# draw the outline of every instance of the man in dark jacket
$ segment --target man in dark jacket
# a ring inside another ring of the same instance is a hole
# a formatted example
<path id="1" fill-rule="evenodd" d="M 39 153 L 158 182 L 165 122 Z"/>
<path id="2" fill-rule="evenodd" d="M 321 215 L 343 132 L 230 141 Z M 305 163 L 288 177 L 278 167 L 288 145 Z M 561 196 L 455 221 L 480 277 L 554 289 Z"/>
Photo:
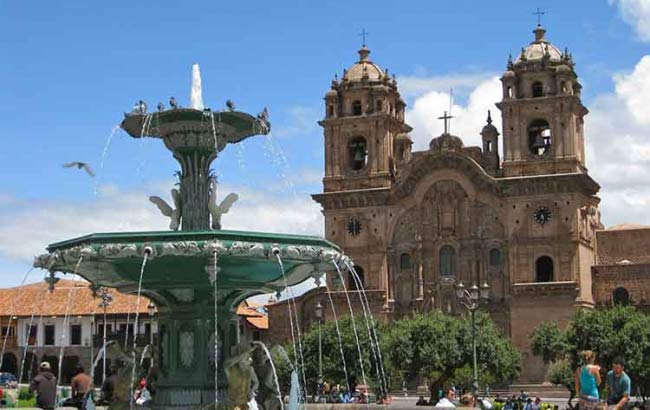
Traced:
<path id="1" fill-rule="evenodd" d="M 55 376 L 51 372 L 51 368 L 49 362 L 42 362 L 39 367 L 39 373 L 32 381 L 30 385 L 30 391 L 34 391 L 36 394 L 36 405 L 44 410 L 54 410 L 56 402 L 56 395 L 57 381 Z"/>

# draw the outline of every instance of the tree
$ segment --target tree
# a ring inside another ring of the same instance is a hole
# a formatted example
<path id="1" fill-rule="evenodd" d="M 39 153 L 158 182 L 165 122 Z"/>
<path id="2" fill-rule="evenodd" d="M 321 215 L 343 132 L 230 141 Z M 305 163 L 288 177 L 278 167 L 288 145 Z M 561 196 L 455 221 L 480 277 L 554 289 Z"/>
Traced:
<path id="1" fill-rule="evenodd" d="M 471 384 L 471 372 L 473 360 L 472 347 L 471 322 L 469 316 L 461 317 L 446 315 L 438 311 L 425 314 L 416 313 L 411 316 L 392 323 L 386 335 L 386 350 L 391 367 L 410 378 L 422 376 L 428 379 L 432 395 L 446 383 L 453 382 L 469 388 Z M 487 314 L 477 313 L 476 321 L 477 331 L 477 359 L 480 371 L 480 382 L 484 383 L 494 381 L 507 382 L 517 377 L 520 370 L 520 355 L 511 343 L 496 327 Z"/>
<path id="2" fill-rule="evenodd" d="M 355 385 L 363 383 L 365 374 L 365 383 L 379 390 L 381 377 L 377 377 L 377 362 L 368 335 L 368 330 L 364 316 L 356 316 L 355 321 L 363 363 L 363 373 L 361 369 L 357 344 L 351 319 L 347 317 L 339 319 L 338 324 L 342 344 L 340 348 L 335 321 L 329 321 L 321 325 L 322 353 L 323 380 L 331 384 L 349 385 L 353 389 Z M 307 390 L 310 394 L 316 391 L 318 375 L 318 329 L 316 323 L 307 332 L 302 335 L 303 354 Z M 292 341 L 288 341 L 285 347 L 292 362 L 294 358 Z M 377 326 L 376 331 L 381 343 L 381 328 Z M 283 372 L 290 372 L 290 366 L 285 366 L 281 368 Z M 341 355 L 341 350 L 346 361 L 344 367 Z M 282 375 L 281 379 L 288 380 L 288 375 Z M 371 326 L 377 325 L 370 319 Z M 385 374 L 388 369 L 384 369 Z M 346 380 L 346 370 L 348 379 Z"/>
<path id="3" fill-rule="evenodd" d="M 563 331 L 554 323 L 543 323 L 533 331 L 532 340 L 533 353 L 542 357 L 545 363 L 552 364 L 549 375 L 554 374 L 556 382 L 565 385 L 574 396 L 572 373 L 580 365 L 579 354 L 582 350 L 593 350 L 597 355 L 597 362 L 603 369 L 603 373 L 612 366 L 613 359 L 619 355 L 626 360 L 626 371 L 631 378 L 633 385 L 638 387 L 643 395 L 647 396 L 650 391 L 650 367 L 647 362 L 647 357 L 650 357 L 650 316 L 632 307 L 616 307 L 611 309 L 595 310 L 578 310 L 569 324 Z M 568 368 L 570 376 L 565 376 Z"/>

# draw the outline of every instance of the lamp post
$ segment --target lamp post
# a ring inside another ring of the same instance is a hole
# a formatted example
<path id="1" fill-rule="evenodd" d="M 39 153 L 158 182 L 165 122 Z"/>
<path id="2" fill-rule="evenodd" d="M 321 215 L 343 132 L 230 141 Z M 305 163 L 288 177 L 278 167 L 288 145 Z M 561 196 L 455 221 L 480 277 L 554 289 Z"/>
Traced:
<path id="1" fill-rule="evenodd" d="M 154 338 L 153 337 L 153 317 L 155 313 L 156 309 L 155 303 L 151 302 L 150 302 L 147 307 L 149 318 L 150 330 L 149 328 L 150 337 L 150 341 L 151 349 L 153 349 Z"/>
<path id="2" fill-rule="evenodd" d="M 456 294 L 459 303 L 469 311 L 471 316 L 472 336 L 473 360 L 473 370 L 472 393 L 475 399 L 476 398 L 479 386 L 478 381 L 477 355 L 476 338 L 476 325 L 475 314 L 479 307 L 481 301 L 487 301 L 489 298 L 489 285 L 485 281 L 480 288 L 474 283 L 468 290 L 461 282 L 456 287 Z"/>
<path id="3" fill-rule="evenodd" d="M 314 308 L 315 315 L 318 325 L 318 377 L 317 396 L 320 396 L 322 393 L 323 382 L 322 363 L 322 344 L 321 325 L 323 318 L 324 309 L 322 304 L 318 300 Z"/>
<path id="4" fill-rule="evenodd" d="M 112 294 L 108 292 L 106 288 L 103 287 L 98 290 L 97 294 L 102 299 L 99 305 L 103 310 L 103 343 L 102 347 L 103 351 L 102 364 L 102 385 L 106 378 L 106 372 L 107 352 L 106 348 L 107 338 L 107 329 L 106 325 L 107 319 L 107 308 L 113 300 Z"/>

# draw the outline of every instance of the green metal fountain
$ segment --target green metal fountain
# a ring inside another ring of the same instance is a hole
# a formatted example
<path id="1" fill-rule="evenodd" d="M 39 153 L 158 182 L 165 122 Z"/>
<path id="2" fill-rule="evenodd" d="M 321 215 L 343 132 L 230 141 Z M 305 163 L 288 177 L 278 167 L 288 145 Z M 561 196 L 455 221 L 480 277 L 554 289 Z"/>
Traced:
<path id="1" fill-rule="evenodd" d="M 266 109 L 255 117 L 235 110 L 231 103 L 228 110 L 214 112 L 203 108 L 200 93 L 200 79 L 197 66 L 194 74 L 191 108 L 179 108 L 172 102 L 172 108 L 148 114 L 143 106 L 126 115 L 121 126 L 132 138 L 160 138 L 180 164 L 180 188 L 173 191 L 174 209 L 155 196 L 151 198 L 170 219 L 170 231 L 123 233 L 97 233 L 52 244 L 47 249 L 48 253 L 36 257 L 33 265 L 53 272 L 76 273 L 96 285 L 114 288 L 123 293 L 135 294 L 139 291 L 157 303 L 159 314 L 158 366 L 160 370 L 153 409 L 202 409 L 214 404 L 216 391 L 222 396 L 229 386 L 226 377 L 222 377 L 223 362 L 237 353 L 240 339 L 236 307 L 251 295 L 280 291 L 331 269 L 332 261 L 339 261 L 341 254 L 336 246 L 319 237 L 221 230 L 221 215 L 231 203 L 216 205 L 216 181 L 210 174 L 210 164 L 229 143 L 236 143 L 253 135 L 267 134 L 270 130 Z M 215 358 L 215 333 L 218 339 L 219 356 Z M 286 276 L 280 268 L 278 257 L 282 260 Z M 219 374 L 215 379 L 215 367 Z"/>

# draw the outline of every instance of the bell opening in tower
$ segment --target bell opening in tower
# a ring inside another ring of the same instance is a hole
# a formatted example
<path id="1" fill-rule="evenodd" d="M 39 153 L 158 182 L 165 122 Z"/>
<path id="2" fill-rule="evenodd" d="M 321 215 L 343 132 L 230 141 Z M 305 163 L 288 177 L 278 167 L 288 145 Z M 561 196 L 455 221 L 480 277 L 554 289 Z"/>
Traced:
<path id="1" fill-rule="evenodd" d="M 367 143 L 364 137 L 357 137 L 352 140 L 349 145 L 350 165 L 352 170 L 357 171 L 364 169 L 367 163 L 368 156 L 367 147 Z"/>
<path id="2" fill-rule="evenodd" d="M 537 156 L 543 156 L 550 149 L 552 142 L 552 135 L 549 123 L 543 119 L 538 119 L 531 122 L 528 128 L 529 148 L 531 153 Z"/>

